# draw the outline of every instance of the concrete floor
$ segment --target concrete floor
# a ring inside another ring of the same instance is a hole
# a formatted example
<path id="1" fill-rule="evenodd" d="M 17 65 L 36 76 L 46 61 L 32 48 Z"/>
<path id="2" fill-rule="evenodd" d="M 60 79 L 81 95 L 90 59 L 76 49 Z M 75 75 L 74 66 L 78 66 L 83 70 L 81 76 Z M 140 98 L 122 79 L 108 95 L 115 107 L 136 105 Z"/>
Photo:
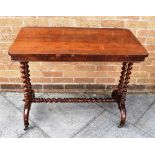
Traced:
<path id="1" fill-rule="evenodd" d="M 121 137 L 119 138 L 127 137 L 131 138 L 135 137 L 140 138 L 151 137 L 155 137 L 155 94 L 151 93 L 149 94 L 145 93 L 141 94 L 128 94 L 126 103 L 127 113 L 127 120 L 126 125 L 122 128 L 118 128 L 119 118 L 119 112 L 116 103 L 84 104 L 70 104 L 72 103 L 64 104 L 33 104 L 30 113 L 30 129 L 26 131 L 23 130 L 23 118 L 22 114 L 23 108 L 23 103 L 22 101 L 23 97 L 23 93 L 6 93 L 0 92 L 0 137 L 13 137 L 26 138 L 35 137 L 33 138 L 54 137 L 56 138 L 61 137 L 88 137 L 92 138 L 107 137 Z M 45 93 L 36 93 L 37 97 L 41 96 L 48 97 L 92 97 L 97 96 L 94 94 L 65 94 L 67 93 L 62 94 L 54 93 L 55 94 Z"/>

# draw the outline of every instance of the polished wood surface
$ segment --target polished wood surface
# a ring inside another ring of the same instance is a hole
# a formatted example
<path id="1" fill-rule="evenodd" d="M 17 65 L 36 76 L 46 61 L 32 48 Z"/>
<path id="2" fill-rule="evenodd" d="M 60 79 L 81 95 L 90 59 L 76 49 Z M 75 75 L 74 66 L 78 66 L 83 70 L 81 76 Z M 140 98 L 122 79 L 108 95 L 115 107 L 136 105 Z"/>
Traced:
<path id="1" fill-rule="evenodd" d="M 144 47 L 140 43 L 132 33 L 128 29 L 106 28 L 81 28 L 57 27 L 59 28 L 53 27 L 52 28 L 46 27 L 23 27 L 9 50 L 9 55 L 11 55 L 12 60 L 23 61 L 143 61 L 148 54 Z"/>
<path id="2" fill-rule="evenodd" d="M 24 94 L 24 120 L 25 130 L 28 129 L 29 123 L 29 114 L 31 107 L 31 103 L 39 103 L 43 102 L 48 103 L 66 103 L 64 102 L 71 103 L 71 102 L 78 103 L 76 102 L 84 103 L 117 102 L 120 113 L 121 120 L 120 121 L 119 127 L 124 126 L 126 119 L 126 110 L 125 103 L 127 91 L 128 86 L 132 68 L 133 62 L 142 61 L 149 55 L 145 49 L 136 38 L 130 31 L 126 29 L 94 28 L 52 28 L 26 27 L 22 28 L 10 49 L 9 50 L 9 54 L 12 60 L 20 61 L 21 77 L 23 82 Z M 28 62 L 30 61 L 122 61 L 123 63 L 121 74 L 118 86 L 118 88 L 112 92 L 112 97 L 108 98 L 51 98 L 35 98 L 35 94 L 32 88 L 30 77 L 29 67 Z"/>

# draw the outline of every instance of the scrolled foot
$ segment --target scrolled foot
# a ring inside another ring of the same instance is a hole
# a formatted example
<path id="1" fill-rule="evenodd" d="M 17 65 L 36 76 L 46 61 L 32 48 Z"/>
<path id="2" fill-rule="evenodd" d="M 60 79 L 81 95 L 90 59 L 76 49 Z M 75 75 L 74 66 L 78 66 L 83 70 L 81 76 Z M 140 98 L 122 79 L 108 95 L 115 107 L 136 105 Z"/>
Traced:
<path id="1" fill-rule="evenodd" d="M 25 129 L 23 130 L 27 130 L 29 125 L 29 115 L 30 107 L 31 103 L 29 103 L 26 107 L 25 105 L 24 112 L 24 123 Z"/>
<path id="2" fill-rule="evenodd" d="M 126 121 L 126 110 L 125 105 L 120 105 L 118 102 L 118 106 L 120 111 L 120 120 L 121 118 L 120 123 L 118 127 L 120 128 L 124 126 Z"/>
<path id="3" fill-rule="evenodd" d="M 121 119 L 119 126 L 119 128 L 123 127 L 125 125 L 126 117 L 126 109 L 124 108 L 122 109 L 120 109 Z"/>
<path id="4" fill-rule="evenodd" d="M 28 125 L 25 125 L 24 131 L 25 129 L 25 131 L 28 130 Z"/>
<path id="5" fill-rule="evenodd" d="M 120 122 L 120 125 L 119 123 L 118 128 L 122 128 L 125 124 Z"/>

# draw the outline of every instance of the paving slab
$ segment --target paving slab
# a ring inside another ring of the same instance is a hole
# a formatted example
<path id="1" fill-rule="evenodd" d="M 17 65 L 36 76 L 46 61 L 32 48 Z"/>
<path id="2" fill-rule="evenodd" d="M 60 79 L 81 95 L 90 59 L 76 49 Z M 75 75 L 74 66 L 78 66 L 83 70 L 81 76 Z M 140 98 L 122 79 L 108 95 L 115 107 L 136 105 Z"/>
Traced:
<path id="1" fill-rule="evenodd" d="M 94 138 L 101 137 L 113 137 L 117 138 L 126 137 L 132 138 L 133 137 L 139 138 L 140 137 L 155 137 L 155 100 L 155 94 L 153 93 L 132 94 L 128 94 L 126 103 L 127 111 L 127 122 L 125 126 L 121 129 L 117 127 L 119 123 L 119 111 L 116 103 L 102 103 L 98 104 L 86 103 L 70 103 L 48 104 L 32 104 L 32 108 L 30 112 L 30 126 L 29 130 L 25 131 L 23 129 L 23 113 L 22 115 L 23 107 L 23 93 L 4 92 L 0 92 L 0 137 L 14 137 L 29 138 L 64 137 L 90 137 Z M 36 93 L 36 97 L 58 97 L 62 98 L 67 97 L 106 97 L 109 95 L 97 95 L 94 93 Z"/>
<path id="2" fill-rule="evenodd" d="M 118 118 L 112 114 L 107 111 L 104 111 L 103 113 L 85 128 L 80 132 L 76 135 L 74 136 L 77 138 L 142 138 L 147 137 L 149 136 L 135 127 L 131 125 L 127 124 L 122 128 L 118 128 Z"/>
<path id="3" fill-rule="evenodd" d="M 6 138 L 5 137 L 9 138 L 14 137 L 18 137 L 20 135 L 25 133 L 26 132 L 22 129 L 24 128 L 23 123 L 23 115 L 17 108 L 13 106 L 11 102 L 10 104 L 4 97 L 0 95 L 0 137 Z M 34 125 L 31 121 L 31 126 L 35 126 Z"/>
<path id="4" fill-rule="evenodd" d="M 19 137 L 20 138 L 49 138 L 46 134 L 37 127 L 35 127 L 29 130 L 24 134 Z"/>
<path id="5" fill-rule="evenodd" d="M 57 98 L 59 97 L 62 98 L 66 98 L 64 97 L 73 98 L 71 97 L 75 98 L 78 97 L 76 98 L 80 97 L 84 97 L 88 95 L 85 93 L 47 93 L 48 96 L 45 97 L 55 98 L 53 97 Z M 89 96 L 90 96 L 90 95 L 89 94 Z"/>
<path id="6" fill-rule="evenodd" d="M 11 102 L 19 109 L 23 111 L 24 105 L 23 99 L 24 97 L 23 93 L 11 92 L 4 92 L 0 94 L 3 95 L 5 98 L 6 96 L 6 99 L 10 102 Z M 43 93 L 35 93 L 36 98 L 37 97 L 39 97 L 45 94 Z"/>
<path id="7" fill-rule="evenodd" d="M 148 94 L 146 93 L 142 93 L 144 94 L 128 94 L 127 96 L 126 103 L 127 117 L 127 121 L 131 123 L 131 124 L 135 124 L 141 117 L 145 112 L 146 111 L 148 110 L 151 105 L 155 100 L 155 94 L 152 93 Z M 120 111 L 119 113 L 118 107 L 116 103 L 99 103 L 101 104 L 97 104 L 103 107 L 105 109 L 111 112 L 117 116 L 121 115 L 120 114 Z"/>
<path id="8" fill-rule="evenodd" d="M 140 119 L 135 125 L 136 126 L 147 133 L 151 135 L 151 136 L 155 138 L 155 101 L 154 103 L 150 108 Z"/>
<path id="9" fill-rule="evenodd" d="M 76 103 L 78 104 L 72 103 L 64 103 L 48 104 L 44 104 L 40 103 L 42 104 L 32 104 L 31 112 L 30 116 L 31 118 L 37 125 L 40 128 L 51 137 L 70 137 L 80 130 L 82 128 L 88 123 L 98 116 L 102 111 L 103 113 L 104 109 L 100 107 L 95 104 L 90 104 Z M 61 97 L 56 95 L 58 94 L 52 94 L 44 97 L 53 97 L 53 95 L 56 97 Z M 70 97 L 70 95 L 64 94 L 65 96 L 63 97 Z"/>

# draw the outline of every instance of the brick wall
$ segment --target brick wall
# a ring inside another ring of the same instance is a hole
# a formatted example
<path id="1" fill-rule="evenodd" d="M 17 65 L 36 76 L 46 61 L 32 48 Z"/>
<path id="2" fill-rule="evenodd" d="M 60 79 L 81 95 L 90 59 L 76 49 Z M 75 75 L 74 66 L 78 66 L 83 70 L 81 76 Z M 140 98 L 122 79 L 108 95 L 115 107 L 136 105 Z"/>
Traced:
<path id="1" fill-rule="evenodd" d="M 8 49 L 11 44 L 15 38 L 21 27 L 28 26 L 45 26 L 50 27 L 54 26 L 81 27 L 110 27 L 129 28 L 149 52 L 149 56 L 144 62 L 135 64 L 133 70 L 130 82 L 131 86 L 129 87 L 133 90 L 154 91 L 155 89 L 155 16 L 104 16 L 80 17 L 75 17 L 0 17 L 0 89 L 10 90 L 14 90 L 14 88 L 21 88 L 21 82 L 19 70 L 19 66 L 18 62 L 12 62 L 8 54 Z M 42 89 L 47 89 L 51 88 L 62 89 L 85 89 L 89 90 L 96 89 L 109 89 L 114 86 L 118 83 L 120 68 L 121 70 L 121 63 L 90 62 L 79 62 L 67 63 L 63 62 L 59 63 L 44 62 L 36 62 L 30 63 L 31 77 L 35 88 Z"/>

